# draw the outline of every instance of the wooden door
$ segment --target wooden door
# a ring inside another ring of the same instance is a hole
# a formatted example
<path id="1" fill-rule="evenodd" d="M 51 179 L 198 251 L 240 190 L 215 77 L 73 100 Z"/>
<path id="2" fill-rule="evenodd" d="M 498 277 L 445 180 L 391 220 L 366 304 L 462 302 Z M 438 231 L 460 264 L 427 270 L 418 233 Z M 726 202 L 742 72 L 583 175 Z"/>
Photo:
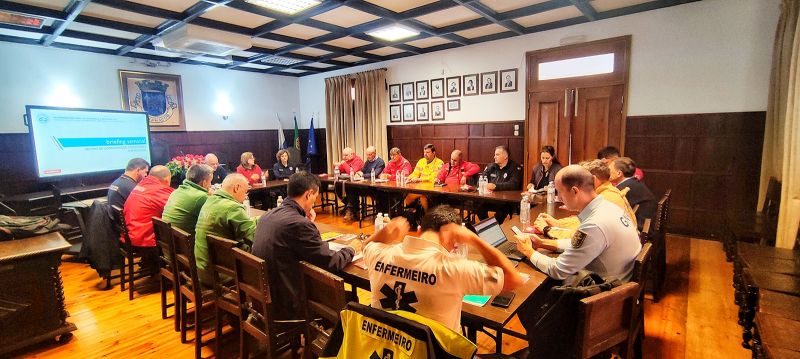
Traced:
<path id="1" fill-rule="evenodd" d="M 556 148 L 558 158 L 568 158 L 569 148 L 569 139 L 571 111 L 569 109 L 571 90 L 529 93 L 528 117 L 530 126 L 526 127 L 527 131 L 527 138 L 526 163 L 531 164 L 526 167 L 525 181 L 529 181 L 529 177 L 534 165 L 539 162 L 540 150 L 543 145 L 550 145 Z"/>
<path id="2" fill-rule="evenodd" d="M 595 158 L 598 150 L 609 145 L 615 146 L 619 148 L 623 147 L 622 139 L 623 127 L 622 117 L 623 101 L 623 85 L 614 85 L 583 88 L 575 88 L 572 103 L 574 116 L 572 120 L 571 139 L 571 162 L 574 163 Z"/>

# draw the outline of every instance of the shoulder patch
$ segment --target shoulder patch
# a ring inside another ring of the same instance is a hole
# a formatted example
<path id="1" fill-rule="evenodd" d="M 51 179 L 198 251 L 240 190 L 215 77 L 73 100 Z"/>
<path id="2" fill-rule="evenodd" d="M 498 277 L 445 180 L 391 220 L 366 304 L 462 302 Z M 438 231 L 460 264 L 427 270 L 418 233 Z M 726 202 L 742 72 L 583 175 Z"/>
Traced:
<path id="1" fill-rule="evenodd" d="M 629 227 L 631 223 L 631 221 L 626 214 L 620 217 L 621 224 L 622 223 L 625 227 Z"/>
<path id="2" fill-rule="evenodd" d="M 580 248 L 584 242 L 585 239 L 587 235 L 583 232 L 579 230 L 576 230 L 576 231 L 572 237 L 571 242 L 572 247 L 575 249 Z"/>

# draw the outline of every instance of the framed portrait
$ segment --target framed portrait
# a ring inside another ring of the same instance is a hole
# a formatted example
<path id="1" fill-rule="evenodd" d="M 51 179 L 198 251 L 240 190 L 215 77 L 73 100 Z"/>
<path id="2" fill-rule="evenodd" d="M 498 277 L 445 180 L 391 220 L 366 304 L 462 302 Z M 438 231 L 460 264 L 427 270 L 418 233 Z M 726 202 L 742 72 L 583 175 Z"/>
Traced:
<path id="1" fill-rule="evenodd" d="M 453 112 L 456 111 L 460 111 L 460 99 L 454 99 L 452 100 L 447 100 L 447 111 Z"/>
<path id="2" fill-rule="evenodd" d="M 428 99 L 429 97 L 429 84 L 428 80 L 424 80 L 422 81 L 416 81 L 416 99 L 419 100 L 424 99 Z"/>
<path id="3" fill-rule="evenodd" d="M 497 93 L 497 79 L 498 73 L 495 71 L 491 72 L 481 73 L 481 94 L 490 94 Z"/>
<path id="4" fill-rule="evenodd" d="M 408 83 L 403 83 L 402 86 L 402 101 L 413 101 L 414 99 L 414 85 L 413 81 Z"/>
<path id="5" fill-rule="evenodd" d="M 434 79 L 430 80 L 430 86 L 429 90 L 431 99 L 442 98 L 445 96 L 445 91 L 444 81 L 443 77 L 438 79 Z"/>
<path id="6" fill-rule="evenodd" d="M 389 106 L 390 110 L 390 122 L 394 123 L 397 122 L 402 122 L 401 114 L 401 107 L 400 103 L 395 105 L 391 105 Z"/>
<path id="7" fill-rule="evenodd" d="M 181 82 L 181 76 L 175 75 L 119 70 L 123 109 L 127 111 L 137 111 L 147 113 L 151 131 L 184 131 L 186 127 L 183 104 Z"/>
<path id="8" fill-rule="evenodd" d="M 427 102 L 423 102 L 421 103 L 417 103 L 416 105 L 417 121 L 429 121 L 430 119 L 430 104 Z"/>
<path id="9" fill-rule="evenodd" d="M 454 77 L 448 77 L 446 80 L 446 85 L 447 97 L 459 97 L 461 94 L 461 76 Z"/>
<path id="10" fill-rule="evenodd" d="M 517 91 L 518 87 L 517 88 L 518 69 L 514 69 L 500 70 L 500 82 L 501 80 L 500 88 L 500 92 L 513 92 Z"/>
<path id="11" fill-rule="evenodd" d="M 394 85 L 389 85 L 389 92 L 390 102 L 392 103 L 401 101 L 401 85 L 399 84 L 392 84 Z"/>
<path id="12" fill-rule="evenodd" d="M 463 75 L 463 82 L 464 88 L 463 95 L 466 96 L 479 95 L 479 88 L 480 84 L 479 81 L 478 74 L 472 74 L 470 75 Z"/>
<path id="13" fill-rule="evenodd" d="M 435 121 L 444 120 L 445 120 L 445 112 L 444 101 L 432 101 L 431 104 L 431 119 Z"/>
<path id="14" fill-rule="evenodd" d="M 403 121 L 406 122 L 413 122 L 415 118 L 415 108 L 413 103 L 409 103 L 411 104 L 403 104 L 402 110 L 403 114 Z"/>

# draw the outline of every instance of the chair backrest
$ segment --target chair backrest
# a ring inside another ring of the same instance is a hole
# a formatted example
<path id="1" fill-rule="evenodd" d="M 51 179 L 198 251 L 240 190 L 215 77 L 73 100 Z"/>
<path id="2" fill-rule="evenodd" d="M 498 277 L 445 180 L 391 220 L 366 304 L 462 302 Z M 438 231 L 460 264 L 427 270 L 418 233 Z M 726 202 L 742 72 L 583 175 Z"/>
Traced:
<path id="1" fill-rule="evenodd" d="M 629 282 L 606 292 L 602 292 L 581 300 L 579 307 L 579 318 L 575 346 L 577 358 L 589 358 L 628 340 L 629 332 L 635 323 L 636 317 L 634 312 L 640 289 L 640 284 L 633 282 Z"/>
<path id="2" fill-rule="evenodd" d="M 208 244 L 209 264 L 213 277 L 215 295 L 219 298 L 228 293 L 236 293 L 235 288 L 224 285 L 222 276 L 231 279 L 235 278 L 235 256 L 232 249 L 237 247 L 237 242 L 209 234 L 206 237 Z"/>
<path id="3" fill-rule="evenodd" d="M 303 273 L 301 285 L 302 291 L 301 293 L 307 326 L 308 342 L 320 334 L 324 334 L 324 330 L 331 328 L 339 322 L 339 313 L 346 307 L 347 303 L 346 292 L 343 279 L 325 270 L 304 261 L 300 262 Z M 322 324 L 314 320 L 318 318 L 322 318 Z"/>
<path id="4" fill-rule="evenodd" d="M 656 211 L 656 215 L 655 220 L 653 224 L 653 232 L 656 234 L 662 234 L 666 232 L 666 226 L 668 222 L 669 214 L 669 204 L 671 197 L 671 189 L 667 189 L 665 193 L 658 202 Z"/>
<path id="5" fill-rule="evenodd" d="M 195 300 L 200 300 L 202 289 L 198 277 L 194 247 L 195 243 L 194 239 L 194 235 L 184 231 L 176 227 L 172 227 L 172 234 L 174 245 L 174 250 L 176 269 L 175 267 L 176 281 L 183 287 L 188 289 L 195 296 Z"/>
<path id="6" fill-rule="evenodd" d="M 640 205 L 638 204 L 636 204 L 632 209 L 632 210 L 635 215 L 638 211 Z"/>
<path id="7" fill-rule="evenodd" d="M 175 267 L 174 244 L 172 236 L 172 229 L 171 224 L 158 217 L 152 217 L 152 220 L 156 242 L 159 249 L 159 255 L 164 266 L 174 273 L 175 273 Z"/>
<path id="8" fill-rule="evenodd" d="M 635 259 L 631 280 L 633 282 L 639 283 L 643 286 L 644 282 L 647 278 L 647 273 L 649 269 L 650 263 L 650 259 L 652 255 L 652 242 L 648 242 L 644 243 L 640 252 Z"/>
<path id="9" fill-rule="evenodd" d="M 271 308 L 272 303 L 268 279 L 268 271 L 266 262 L 262 259 L 257 257 L 238 248 L 233 248 L 235 259 L 235 272 L 236 284 L 239 295 L 240 306 L 241 330 L 245 331 L 261 342 L 267 345 L 267 352 L 273 351 L 273 341 L 275 330 L 274 319 Z"/>
<path id="10" fill-rule="evenodd" d="M 111 205 L 113 215 L 112 222 L 116 231 L 121 235 L 124 240 L 122 242 L 122 248 L 128 252 L 128 253 L 132 253 L 132 246 L 123 212 L 123 209 L 115 205 Z"/>
<path id="11" fill-rule="evenodd" d="M 777 216 L 777 212 L 779 211 L 781 194 L 781 182 L 774 177 L 770 177 L 767 188 L 764 201 L 762 205 L 761 211 L 769 217 L 773 216 Z"/>
<path id="12" fill-rule="evenodd" d="M 652 222 L 650 218 L 645 218 L 642 225 L 642 229 L 639 233 L 640 241 L 643 244 L 649 241 L 652 237 L 653 233 L 651 232 L 652 228 Z"/>

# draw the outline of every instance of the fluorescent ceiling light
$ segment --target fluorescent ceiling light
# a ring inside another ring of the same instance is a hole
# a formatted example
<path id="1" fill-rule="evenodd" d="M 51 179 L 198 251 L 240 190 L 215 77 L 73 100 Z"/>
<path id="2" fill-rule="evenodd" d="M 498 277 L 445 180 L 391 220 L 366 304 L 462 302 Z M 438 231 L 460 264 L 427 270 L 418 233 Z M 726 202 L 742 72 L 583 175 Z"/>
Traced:
<path id="1" fill-rule="evenodd" d="M 313 0 L 245 0 L 246 2 L 280 12 L 292 15 L 320 4 L 321 1 Z"/>
<path id="2" fill-rule="evenodd" d="M 396 41 L 402 39 L 408 38 L 419 34 L 419 32 L 410 29 L 399 25 L 392 25 L 392 26 L 381 28 L 373 31 L 367 32 L 367 34 L 377 38 L 389 41 Z"/>
<path id="3" fill-rule="evenodd" d="M 19 14 L 4 11 L 0 13 L 0 23 L 5 23 L 15 25 L 28 27 L 35 28 L 42 28 L 44 21 L 42 18 Z"/>

